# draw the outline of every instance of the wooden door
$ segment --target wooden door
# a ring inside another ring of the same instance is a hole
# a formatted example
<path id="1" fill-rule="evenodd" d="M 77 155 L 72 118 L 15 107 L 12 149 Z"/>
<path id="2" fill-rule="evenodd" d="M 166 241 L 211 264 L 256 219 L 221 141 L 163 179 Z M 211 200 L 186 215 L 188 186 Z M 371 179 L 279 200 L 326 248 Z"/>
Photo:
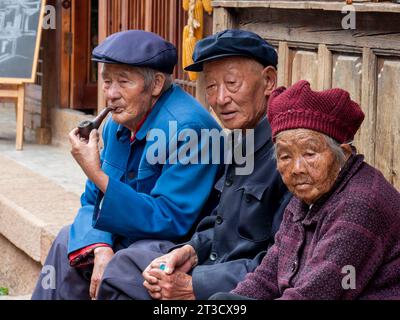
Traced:
<path id="1" fill-rule="evenodd" d="M 91 53 L 93 49 L 98 43 L 98 0 L 75 0 L 72 2 L 71 21 L 72 50 L 71 63 L 71 74 L 70 97 L 70 107 L 74 109 L 86 110 L 90 109 L 97 110 L 97 63 L 91 62 Z"/>

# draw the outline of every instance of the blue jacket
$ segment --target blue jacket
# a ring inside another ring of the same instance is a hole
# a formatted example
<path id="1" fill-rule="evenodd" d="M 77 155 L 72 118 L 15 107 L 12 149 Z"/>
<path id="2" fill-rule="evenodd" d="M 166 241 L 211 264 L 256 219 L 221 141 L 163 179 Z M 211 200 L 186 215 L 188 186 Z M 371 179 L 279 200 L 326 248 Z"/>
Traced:
<path id="1" fill-rule="evenodd" d="M 81 207 L 70 230 L 70 237 L 68 251 L 70 253 L 95 243 L 106 243 L 112 246 L 116 239 L 125 247 L 138 240 L 150 238 L 177 241 L 188 234 L 199 218 L 202 209 L 212 189 L 219 166 L 210 164 L 184 164 L 172 161 L 174 156 L 169 150 L 169 145 L 175 143 L 171 138 L 175 133 L 184 134 L 186 129 L 194 129 L 200 138 L 201 129 L 222 129 L 211 115 L 193 98 L 175 85 L 160 97 L 137 134 L 134 143 L 130 141 L 131 131 L 109 119 L 103 129 L 104 148 L 101 154 L 102 168 L 109 177 L 109 182 L 105 195 L 88 179 L 85 191 L 81 197 Z M 159 129 L 166 134 L 166 143 L 165 164 L 151 164 L 151 155 L 163 158 L 162 154 L 153 151 L 155 141 L 145 141 L 151 129 Z M 206 141 L 199 139 L 196 153 L 207 147 Z M 185 146 L 185 142 L 177 142 L 178 153 Z M 170 120 L 177 122 L 175 127 L 169 125 Z M 148 152 L 153 145 L 152 152 Z"/>

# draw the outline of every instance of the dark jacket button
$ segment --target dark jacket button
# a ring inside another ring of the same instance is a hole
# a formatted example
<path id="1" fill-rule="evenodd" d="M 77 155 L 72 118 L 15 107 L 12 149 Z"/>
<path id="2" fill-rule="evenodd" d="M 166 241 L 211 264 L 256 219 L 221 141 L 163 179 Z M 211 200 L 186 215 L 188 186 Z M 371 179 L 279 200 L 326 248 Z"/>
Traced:
<path id="1" fill-rule="evenodd" d="M 225 182 L 225 186 L 229 187 L 232 186 L 233 182 L 234 181 L 230 178 L 227 178 Z"/>
<path id="2" fill-rule="evenodd" d="M 217 253 L 213 252 L 209 255 L 211 256 L 209 257 L 211 261 L 215 261 L 216 260 L 218 256 L 217 257 Z"/>
<path id="3" fill-rule="evenodd" d="M 223 220 L 221 216 L 217 216 L 216 219 L 216 224 L 220 225 L 221 223 L 222 225 Z"/>
<path id="4" fill-rule="evenodd" d="M 294 261 L 292 267 L 292 272 L 295 272 L 297 268 L 298 262 L 296 261 Z"/>

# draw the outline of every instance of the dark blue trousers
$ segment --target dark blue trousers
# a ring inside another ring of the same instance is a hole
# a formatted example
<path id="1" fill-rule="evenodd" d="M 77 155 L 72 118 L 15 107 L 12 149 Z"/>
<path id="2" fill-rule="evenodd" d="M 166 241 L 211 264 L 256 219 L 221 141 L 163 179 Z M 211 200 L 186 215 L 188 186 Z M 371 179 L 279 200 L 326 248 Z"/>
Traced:
<path id="1" fill-rule="evenodd" d="M 152 260 L 166 253 L 174 244 L 168 241 L 152 240 L 143 240 L 134 243 L 127 248 L 118 247 L 113 249 L 116 253 L 109 263 L 105 270 L 102 281 L 100 285 L 98 299 L 126 299 L 149 300 L 151 299 L 143 285 L 142 271 L 149 265 Z M 69 263 L 67 250 L 69 231 L 69 225 L 61 230 L 52 245 L 32 296 L 32 300 L 86 300 L 90 299 L 89 290 L 92 271 L 92 267 L 80 268 L 72 268 Z M 54 283 L 50 285 L 51 279 L 54 279 Z"/>

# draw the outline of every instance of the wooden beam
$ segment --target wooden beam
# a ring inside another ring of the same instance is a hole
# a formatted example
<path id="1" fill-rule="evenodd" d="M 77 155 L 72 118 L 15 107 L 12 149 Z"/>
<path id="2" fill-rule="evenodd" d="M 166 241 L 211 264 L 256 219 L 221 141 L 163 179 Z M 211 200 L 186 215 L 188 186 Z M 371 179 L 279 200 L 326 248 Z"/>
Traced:
<path id="1" fill-rule="evenodd" d="M 20 152 L 23 148 L 24 130 L 24 120 L 25 90 L 25 85 L 23 84 L 18 86 L 17 103 L 17 115 L 16 140 L 16 150 Z"/>
<path id="2" fill-rule="evenodd" d="M 70 82 L 71 58 L 70 56 L 72 49 L 73 42 L 71 30 L 71 8 L 67 9 L 63 8 L 60 1 L 58 1 L 58 12 L 60 12 L 60 17 L 59 21 L 60 26 L 57 30 L 58 34 L 61 44 L 58 51 L 59 61 L 59 104 L 61 108 L 68 108 L 70 104 Z"/>
<path id="3" fill-rule="evenodd" d="M 40 144 L 51 144 L 51 109 L 56 107 L 58 104 L 59 80 L 58 71 L 54 73 L 54 62 L 57 61 L 57 45 L 47 45 L 57 43 L 57 31 L 50 29 L 48 30 L 43 30 L 42 38 L 43 48 L 43 66 L 42 68 L 43 74 L 41 103 L 40 122 L 40 128 L 36 129 L 37 142 Z M 46 4 L 56 6 L 56 0 L 48 0 Z"/>
<path id="4" fill-rule="evenodd" d="M 368 134 L 364 134 L 360 136 L 360 144 L 364 146 L 369 146 L 366 150 L 364 154 L 366 160 L 370 165 L 375 165 L 375 148 L 374 148 L 376 140 L 376 78 L 377 58 L 371 49 L 365 48 L 364 47 L 362 57 L 362 86 L 361 105 L 365 115 L 363 126 Z"/>
<path id="5" fill-rule="evenodd" d="M 229 28 L 233 28 L 235 27 L 235 23 L 234 18 L 228 9 L 222 8 L 214 8 L 213 19 L 213 33 L 215 33 L 223 30 Z"/>
<path id="6" fill-rule="evenodd" d="M 145 31 L 152 31 L 152 9 L 153 5 L 152 0 L 145 0 Z"/>
<path id="7" fill-rule="evenodd" d="M 18 98 L 18 90 L 13 90 L 7 89 L 9 90 L 0 90 L 0 98 Z"/>
<path id="8" fill-rule="evenodd" d="M 271 41 L 286 41 L 290 44 L 314 44 L 316 49 L 320 43 L 329 46 L 346 46 L 350 48 L 357 49 L 360 53 L 364 47 L 376 49 L 400 51 L 400 26 L 397 22 L 400 15 L 394 14 L 361 13 L 357 15 L 357 25 L 355 30 L 344 30 L 341 25 L 343 15 L 338 12 L 321 12 L 317 15 L 311 11 L 267 9 L 237 10 L 237 21 L 241 21 L 238 26 L 240 29 L 252 31 Z M 385 20 L 385 24 L 380 22 Z"/>
<path id="9" fill-rule="evenodd" d="M 75 47 L 77 41 L 75 41 L 78 37 L 76 33 L 79 33 L 79 29 L 76 29 L 76 15 L 79 10 L 77 10 L 77 2 L 82 0 L 72 0 L 71 9 L 71 20 L 70 43 L 71 48 L 70 49 L 70 88 L 69 103 L 68 107 L 72 109 L 75 103 L 74 99 L 76 88 L 77 83 L 75 83 L 75 74 L 76 70 L 75 67 L 75 63 L 77 59 L 76 54 L 78 53 Z M 83 68 L 87 66 L 85 66 L 78 66 Z"/>
<path id="10" fill-rule="evenodd" d="M 120 10 L 121 14 L 121 27 L 122 31 L 124 30 L 128 30 L 129 28 L 129 0 L 121 0 L 121 6 Z"/>
<path id="11" fill-rule="evenodd" d="M 318 90 L 323 90 L 330 89 L 332 85 L 332 54 L 325 44 L 320 44 L 318 48 L 318 63 L 320 67 L 319 69 L 318 76 Z"/>
<path id="12" fill-rule="evenodd" d="M 288 46 L 287 42 L 281 41 L 280 43 L 279 41 L 278 56 L 278 86 L 284 86 L 286 87 L 290 85 L 291 74 L 290 61 L 290 50 Z"/>
<path id="13" fill-rule="evenodd" d="M 99 35 L 98 33 L 99 43 L 101 43 L 107 36 L 108 17 L 107 4 L 107 0 L 99 0 L 99 15 L 98 19 L 99 27 L 98 25 Z M 102 64 L 99 64 L 98 73 L 98 104 L 97 108 L 98 112 L 105 108 L 106 104 L 104 95 L 102 87 L 103 87 L 103 83 L 101 75 Z"/>
<path id="14" fill-rule="evenodd" d="M 244 0 L 228 1 L 219 0 L 217 1 L 213 1 L 213 6 L 217 7 L 232 8 L 271 8 L 284 9 L 313 10 L 336 11 L 341 12 L 345 4 L 345 1 L 294 1 L 270 0 L 242 1 Z M 353 2 L 356 12 L 389 12 L 400 13 L 400 5 L 393 3 L 381 3 L 377 2 L 373 3 L 359 3 Z"/>

